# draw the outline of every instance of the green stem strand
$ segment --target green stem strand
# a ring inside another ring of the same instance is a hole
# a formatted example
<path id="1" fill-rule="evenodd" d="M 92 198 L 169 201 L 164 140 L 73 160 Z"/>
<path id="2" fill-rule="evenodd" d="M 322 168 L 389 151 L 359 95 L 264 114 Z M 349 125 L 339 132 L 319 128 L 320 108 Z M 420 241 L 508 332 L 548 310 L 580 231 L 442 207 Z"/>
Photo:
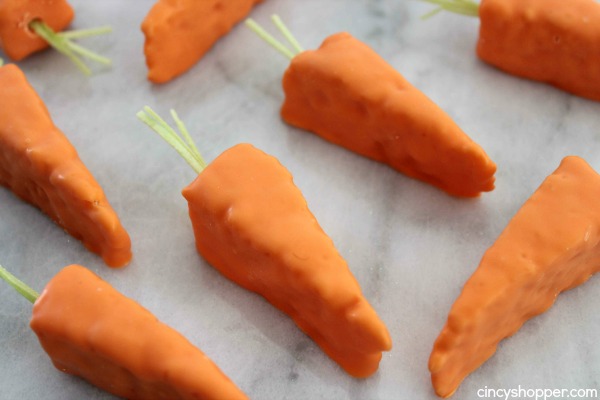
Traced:
<path id="1" fill-rule="evenodd" d="M 271 35 L 263 28 L 252 19 L 250 18 L 245 21 L 246 25 L 262 39 L 290 60 L 293 59 L 295 55 L 292 51 Z"/>
<path id="2" fill-rule="evenodd" d="M 422 21 L 423 20 L 426 20 L 434 16 L 443 11 L 443 8 L 441 7 L 437 7 L 431 11 L 421 16 Z"/>
<path id="3" fill-rule="evenodd" d="M 56 35 L 56 33 L 46 24 L 39 20 L 35 20 L 30 23 L 30 27 L 35 33 L 46 41 L 51 46 L 62 54 L 66 56 L 87 76 L 91 75 L 91 71 L 69 48 L 66 44 L 66 40 Z"/>
<path id="4" fill-rule="evenodd" d="M 111 65 L 111 60 L 108 58 L 100 55 L 88 49 L 77 44 L 72 42 L 68 42 L 69 48 L 74 52 L 84 57 L 97 62 L 101 64 L 107 65 Z"/>
<path id="5" fill-rule="evenodd" d="M 0 277 L 9 284 L 19 293 L 29 301 L 34 304 L 39 295 L 36 291 L 17 278 L 4 268 L 0 264 Z"/>
<path id="6" fill-rule="evenodd" d="M 68 31 L 64 31 L 56 34 L 68 40 L 76 39 L 80 39 L 110 33 L 112 32 L 112 26 L 103 26 L 101 27 L 93 28 L 77 30 Z"/>
<path id="7" fill-rule="evenodd" d="M 193 154 L 203 169 L 206 167 L 206 163 L 200 153 L 184 123 L 179 117 L 174 109 L 171 109 L 170 112 L 172 118 L 176 124 L 178 129 L 184 138 L 190 150 Z"/>
<path id="8" fill-rule="evenodd" d="M 155 112 L 148 106 L 146 106 L 135 115 L 143 122 L 158 134 L 181 155 L 184 159 L 198 174 L 202 172 L 206 165 L 204 160 L 198 151 L 187 129 L 183 123 L 178 117 L 176 113 L 172 110 L 171 114 L 174 118 L 175 122 L 185 138 L 185 142 L 174 129 Z"/>
<path id="9" fill-rule="evenodd" d="M 304 51 L 303 48 L 278 15 L 272 15 L 271 18 L 273 22 L 281 33 L 285 38 L 292 46 L 296 51 L 296 55 Z"/>
<path id="10" fill-rule="evenodd" d="M 41 20 L 35 20 L 30 23 L 30 27 L 36 34 L 42 38 L 51 46 L 62 54 L 68 57 L 84 74 L 89 76 L 93 73 L 88 66 L 80 59 L 80 56 L 105 65 L 108 65 L 112 62 L 107 58 L 93 52 L 84 47 L 73 42 L 72 39 L 81 38 L 107 33 L 113 30 L 109 27 L 104 27 L 58 33 Z"/>
<path id="11" fill-rule="evenodd" d="M 1 57 L 0 59 L 0 66 L 1 68 L 4 64 L 4 61 Z"/>
<path id="12" fill-rule="evenodd" d="M 471 0 L 420 0 L 438 6 L 437 8 L 423 16 L 422 19 L 426 19 L 431 17 L 441 11 L 445 11 L 468 16 L 479 17 L 479 4 Z"/>

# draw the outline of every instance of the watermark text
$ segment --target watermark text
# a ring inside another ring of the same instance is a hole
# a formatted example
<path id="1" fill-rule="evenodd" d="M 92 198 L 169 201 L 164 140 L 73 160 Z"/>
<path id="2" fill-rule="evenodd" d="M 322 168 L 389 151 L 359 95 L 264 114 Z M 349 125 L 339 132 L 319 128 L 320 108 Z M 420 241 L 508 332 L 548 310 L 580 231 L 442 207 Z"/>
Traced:
<path id="1" fill-rule="evenodd" d="M 597 389 L 558 389 L 538 388 L 534 389 L 530 388 L 525 388 L 520 385 L 516 388 L 507 389 L 503 388 L 490 388 L 486 386 L 477 390 L 477 395 L 479 398 L 490 399 L 502 399 L 506 400 L 513 399 L 533 399 L 537 400 L 560 399 L 599 399 L 600 397 Z"/>

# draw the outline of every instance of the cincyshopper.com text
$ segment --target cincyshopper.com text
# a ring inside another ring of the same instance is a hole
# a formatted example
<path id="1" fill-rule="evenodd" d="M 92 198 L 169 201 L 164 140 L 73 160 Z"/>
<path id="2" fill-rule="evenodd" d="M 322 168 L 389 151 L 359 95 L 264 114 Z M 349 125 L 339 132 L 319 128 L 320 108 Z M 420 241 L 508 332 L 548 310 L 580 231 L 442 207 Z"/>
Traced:
<path id="1" fill-rule="evenodd" d="M 540 389 L 542 388 L 533 389 L 523 388 L 520 384 L 517 388 L 505 389 L 488 388 L 487 386 L 477 390 L 477 397 L 484 399 L 502 399 L 506 400 L 513 399 L 533 399 L 537 400 L 560 399 L 600 399 L 599 393 L 597 389 Z"/>

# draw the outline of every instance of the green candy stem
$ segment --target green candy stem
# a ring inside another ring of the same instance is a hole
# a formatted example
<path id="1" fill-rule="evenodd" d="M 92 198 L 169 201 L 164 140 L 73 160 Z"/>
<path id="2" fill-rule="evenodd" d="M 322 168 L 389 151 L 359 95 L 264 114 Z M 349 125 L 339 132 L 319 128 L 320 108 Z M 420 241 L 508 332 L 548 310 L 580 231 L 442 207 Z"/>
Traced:
<path id="1" fill-rule="evenodd" d="M 1 57 L 0 59 L 0 66 L 1 68 L 4 64 L 4 61 Z"/>
<path id="2" fill-rule="evenodd" d="M 157 133 L 181 155 L 198 174 L 202 172 L 207 165 L 197 148 L 187 129 L 184 124 L 179 118 L 174 110 L 170 111 L 172 117 L 181 133 L 181 136 L 165 121 L 155 112 L 147 105 L 135 115 L 139 119 Z"/>
<path id="3" fill-rule="evenodd" d="M 284 44 L 275 38 L 270 34 L 261 26 L 252 19 L 250 18 L 245 21 L 246 26 L 254 32 L 261 38 L 270 45 L 290 60 L 298 54 L 304 51 L 302 47 L 286 26 L 278 15 L 272 15 L 271 19 L 280 32 L 291 45 L 293 50 L 290 49 Z"/>
<path id="4" fill-rule="evenodd" d="M 41 20 L 35 20 L 30 23 L 30 27 L 35 33 L 46 41 L 51 46 L 61 53 L 68 57 L 84 74 L 89 76 L 92 72 L 88 66 L 84 63 L 81 57 L 91 60 L 104 65 L 111 65 L 111 60 L 79 45 L 71 40 L 78 39 L 108 33 L 113 30 L 109 26 L 89 29 L 64 32 L 57 33 L 49 26 Z"/>
<path id="5" fill-rule="evenodd" d="M 109 26 L 104 26 L 100 27 L 78 30 L 64 31 L 57 34 L 63 38 L 70 39 L 80 39 L 99 35 L 104 34 L 111 33 L 113 29 Z"/>
<path id="6" fill-rule="evenodd" d="M 298 54 L 304 51 L 304 50 L 292 33 L 289 30 L 282 20 L 278 15 L 275 14 L 271 16 L 272 21 L 287 41 L 291 44 L 295 51 L 295 54 Z"/>
<path id="7" fill-rule="evenodd" d="M 39 296 L 39 294 L 23 282 L 17 278 L 4 268 L 0 264 L 0 277 L 13 287 L 15 290 L 32 303 L 36 303 L 35 302 Z"/>
<path id="8" fill-rule="evenodd" d="M 446 11 L 468 16 L 479 17 L 479 6 L 476 2 L 469 0 L 420 0 L 425 2 L 437 5 L 437 7 L 433 10 L 422 17 L 424 20 L 431 17 L 442 11 Z"/>

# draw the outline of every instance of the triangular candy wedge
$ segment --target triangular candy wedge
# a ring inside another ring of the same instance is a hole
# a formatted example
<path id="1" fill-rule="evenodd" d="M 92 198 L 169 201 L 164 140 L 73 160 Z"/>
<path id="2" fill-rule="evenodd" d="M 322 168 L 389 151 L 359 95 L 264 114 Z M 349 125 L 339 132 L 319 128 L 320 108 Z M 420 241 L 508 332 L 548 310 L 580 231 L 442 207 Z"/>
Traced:
<path id="1" fill-rule="evenodd" d="M 30 326 L 37 335 L 41 345 L 48 354 L 56 368 L 63 372 L 81 377 L 94 385 L 120 397 L 129 399 L 160 400 L 168 399 L 177 400 L 243 400 L 247 398 L 225 374 L 202 352 L 179 333 L 159 320 L 142 306 L 118 292 L 113 287 L 85 268 L 79 265 L 70 265 L 61 270 L 48 284 L 34 304 Z"/>
<path id="2" fill-rule="evenodd" d="M 197 249 L 205 259 L 225 276 L 247 289 L 259 294 L 288 315 L 335 361 L 353 377 L 367 377 L 377 370 L 383 352 L 391 349 L 391 340 L 387 329 L 362 294 L 359 286 L 345 262 L 309 210 L 301 192 L 294 184 L 291 174 L 274 158 L 248 144 L 240 144 L 226 151 L 209 164 L 182 193 L 189 202 L 189 211 L 195 234 Z"/>
<path id="3" fill-rule="evenodd" d="M 478 13 L 481 22 L 477 47 L 477 55 L 483 61 L 510 74 L 528 79 L 547 83 L 573 94 L 596 101 L 600 101 L 600 2 L 593 0 L 519 0 L 515 1 L 497 0 L 485 0 L 480 2 Z"/>
<path id="4" fill-rule="evenodd" d="M 384 163 L 409 176 L 427 182 L 455 196 L 474 197 L 484 192 L 493 190 L 496 166 L 480 146 L 471 140 L 453 121 L 449 116 L 420 91 L 413 86 L 369 47 L 347 33 L 338 33 L 327 38 L 318 50 L 302 52 L 294 57 L 283 78 L 283 86 L 286 98 L 281 111 L 282 118 L 290 124 L 311 131 L 329 141 L 374 160 Z"/>
<path id="5" fill-rule="evenodd" d="M 583 283 L 593 274 L 600 270 L 600 177 L 583 159 L 571 156 L 564 159 L 558 169 L 548 177 L 512 219 L 496 241 L 485 253 L 478 268 L 467 282 L 451 309 L 445 326 L 434 344 L 429 363 L 433 386 L 440 397 L 447 397 L 453 394 L 465 377 L 492 356 L 501 340 L 512 335 L 529 319 L 547 310 L 554 302 L 558 294 Z"/>
<path id="6" fill-rule="evenodd" d="M 144 53 L 149 71 L 148 79 L 155 83 L 165 83 L 185 72 L 201 59 L 208 50 L 214 45 L 216 41 L 230 31 L 234 25 L 248 15 L 254 5 L 264 0 L 158 0 L 145 18 L 141 27 L 145 37 Z"/>
<path id="7" fill-rule="evenodd" d="M 66 137 L 54 124 L 43 102 L 27 81 L 21 70 L 13 64 L 0 67 L 0 87 L 2 91 L 0 98 L 0 168 L 0 184 L 9 188 L 20 198 L 38 207 L 75 238 L 81 241 L 91 251 L 99 254 L 110 267 L 121 267 L 131 260 L 131 245 L 129 236 L 121 224 L 117 215 L 108 202 L 102 189 L 79 158 L 77 152 Z"/>

